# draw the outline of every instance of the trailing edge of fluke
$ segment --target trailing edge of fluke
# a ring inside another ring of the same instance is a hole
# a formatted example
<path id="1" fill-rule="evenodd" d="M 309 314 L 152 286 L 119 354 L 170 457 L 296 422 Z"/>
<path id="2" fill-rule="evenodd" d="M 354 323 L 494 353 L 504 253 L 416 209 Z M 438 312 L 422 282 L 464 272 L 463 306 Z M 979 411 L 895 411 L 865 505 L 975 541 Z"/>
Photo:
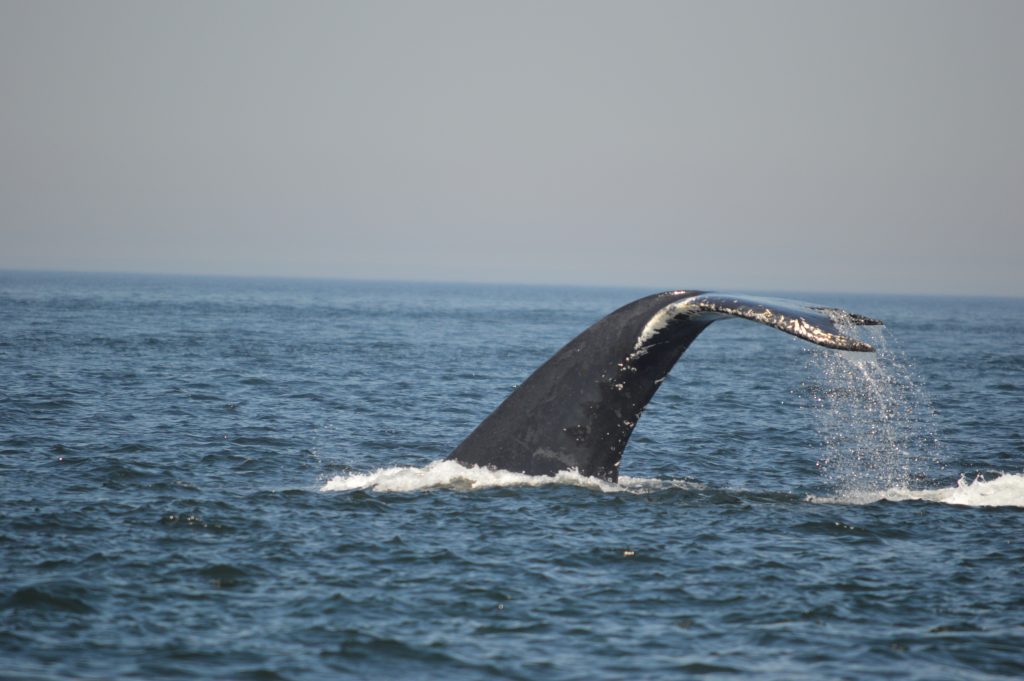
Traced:
<path id="1" fill-rule="evenodd" d="M 479 465 L 533 475 L 551 475 L 564 470 L 576 470 L 581 474 L 616 481 L 623 451 L 648 401 L 691 342 L 713 321 L 732 318 L 746 319 L 762 323 L 827 348 L 864 352 L 874 351 L 871 345 L 843 333 L 841 326 L 882 324 L 878 320 L 837 309 L 784 300 L 723 293 L 677 290 L 647 296 L 621 307 L 583 331 L 534 372 L 447 456 L 466 466 Z"/>

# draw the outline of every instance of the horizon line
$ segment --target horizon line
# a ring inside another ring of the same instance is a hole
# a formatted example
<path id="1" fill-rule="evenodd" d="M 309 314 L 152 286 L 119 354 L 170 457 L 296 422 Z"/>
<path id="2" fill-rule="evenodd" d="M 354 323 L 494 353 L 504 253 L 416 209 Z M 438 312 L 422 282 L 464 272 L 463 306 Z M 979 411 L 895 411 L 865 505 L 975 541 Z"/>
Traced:
<path id="1" fill-rule="evenodd" d="M 379 277 L 328 275 L 300 275 L 273 273 L 265 274 L 248 274 L 213 272 L 186 272 L 88 269 L 27 268 L 0 266 L 0 274 L 33 274 L 140 277 L 193 279 L 262 280 L 417 285 L 546 288 L 638 290 L 655 292 L 660 291 L 678 290 L 679 286 L 667 286 L 619 283 L 528 281 L 510 281 L 504 280 L 486 281 L 466 279 Z M 748 292 L 752 294 L 818 294 L 856 296 L 891 296 L 929 298 L 992 298 L 1016 300 L 1024 299 L 1024 295 L 1017 295 L 1001 293 L 974 293 L 883 291 L 872 289 L 858 291 L 833 289 L 750 288 L 742 286 L 687 287 L 693 290 L 706 291 Z"/>

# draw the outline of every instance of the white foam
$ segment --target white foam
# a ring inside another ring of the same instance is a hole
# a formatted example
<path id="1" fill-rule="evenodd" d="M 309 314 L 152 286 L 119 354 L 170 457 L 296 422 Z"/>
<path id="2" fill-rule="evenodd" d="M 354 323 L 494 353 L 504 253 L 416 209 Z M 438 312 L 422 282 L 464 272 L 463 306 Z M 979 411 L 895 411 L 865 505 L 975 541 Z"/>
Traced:
<path id="1" fill-rule="evenodd" d="M 688 489 L 705 489 L 705 485 L 687 480 L 647 478 L 622 476 L 617 484 L 599 478 L 583 476 L 575 471 L 564 471 L 552 476 L 535 476 L 475 466 L 466 467 L 454 461 L 439 460 L 422 467 L 389 467 L 366 473 L 352 473 L 335 476 L 322 485 L 320 492 L 367 490 L 379 492 L 410 492 L 446 489 L 469 491 L 501 487 L 537 487 L 551 485 L 570 485 L 607 493 L 626 493 L 643 494 L 671 488 Z M 807 500 L 813 503 L 840 504 L 869 504 L 884 500 L 893 501 L 920 500 L 964 506 L 1003 506 L 1024 507 L 1024 474 L 1004 474 L 989 481 L 980 476 L 969 482 L 963 475 L 954 487 L 919 490 L 897 487 L 879 491 L 853 491 L 834 496 L 810 496 Z"/>
<path id="2" fill-rule="evenodd" d="M 352 473 L 334 476 L 321 487 L 321 491 L 351 491 L 365 489 L 381 492 L 408 492 L 435 489 L 475 490 L 499 487 L 535 487 L 549 485 L 571 485 L 608 493 L 644 493 L 672 487 L 690 489 L 702 488 L 700 484 L 684 480 L 663 480 L 622 476 L 617 484 L 599 478 L 583 476 L 574 471 L 564 471 L 552 476 L 535 476 L 475 466 L 466 467 L 454 461 L 439 460 L 422 467 L 389 467 L 366 473 Z"/>
<path id="3" fill-rule="evenodd" d="M 883 500 L 896 501 L 921 500 L 954 505 L 996 507 L 1003 506 L 1024 507 L 1024 474 L 1004 474 L 992 480 L 987 480 L 980 476 L 969 482 L 965 476 L 961 476 L 955 487 L 919 490 L 913 490 L 902 487 L 897 487 L 882 491 L 869 492 L 865 491 L 852 492 L 834 497 L 808 497 L 811 502 L 822 503 L 868 504 Z"/>

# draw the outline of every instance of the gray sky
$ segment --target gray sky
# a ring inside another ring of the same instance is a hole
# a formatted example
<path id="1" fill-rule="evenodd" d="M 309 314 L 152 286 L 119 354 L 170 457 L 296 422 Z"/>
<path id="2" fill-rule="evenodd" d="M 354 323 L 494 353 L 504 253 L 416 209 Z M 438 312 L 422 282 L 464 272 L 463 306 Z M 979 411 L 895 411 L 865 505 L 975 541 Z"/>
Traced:
<path id="1" fill-rule="evenodd" d="M 0 268 L 129 271 L 599 284 L 756 290 L 1024 293 L 1024 2 L 827 2 L 370 1 L 366 2 L 61 2 L 0 0 Z"/>

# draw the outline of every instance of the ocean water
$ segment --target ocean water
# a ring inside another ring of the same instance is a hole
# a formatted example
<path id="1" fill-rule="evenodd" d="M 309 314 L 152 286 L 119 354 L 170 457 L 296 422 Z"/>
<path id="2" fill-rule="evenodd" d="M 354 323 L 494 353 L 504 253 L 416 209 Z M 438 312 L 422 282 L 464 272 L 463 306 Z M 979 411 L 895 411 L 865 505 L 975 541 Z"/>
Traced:
<path id="1" fill-rule="evenodd" d="M 648 408 L 625 453 L 618 485 L 566 473 L 553 479 L 466 468 L 441 460 L 520 381 L 577 332 L 645 290 L 163 277 L 0 272 L 0 679 L 588 679 L 653 678 L 876 679 L 991 679 L 1024 677 L 1024 300 L 788 294 L 885 319 L 886 329 L 861 329 L 880 350 L 875 357 L 823 350 L 754 323 L 716 322 L 690 347 Z"/>

